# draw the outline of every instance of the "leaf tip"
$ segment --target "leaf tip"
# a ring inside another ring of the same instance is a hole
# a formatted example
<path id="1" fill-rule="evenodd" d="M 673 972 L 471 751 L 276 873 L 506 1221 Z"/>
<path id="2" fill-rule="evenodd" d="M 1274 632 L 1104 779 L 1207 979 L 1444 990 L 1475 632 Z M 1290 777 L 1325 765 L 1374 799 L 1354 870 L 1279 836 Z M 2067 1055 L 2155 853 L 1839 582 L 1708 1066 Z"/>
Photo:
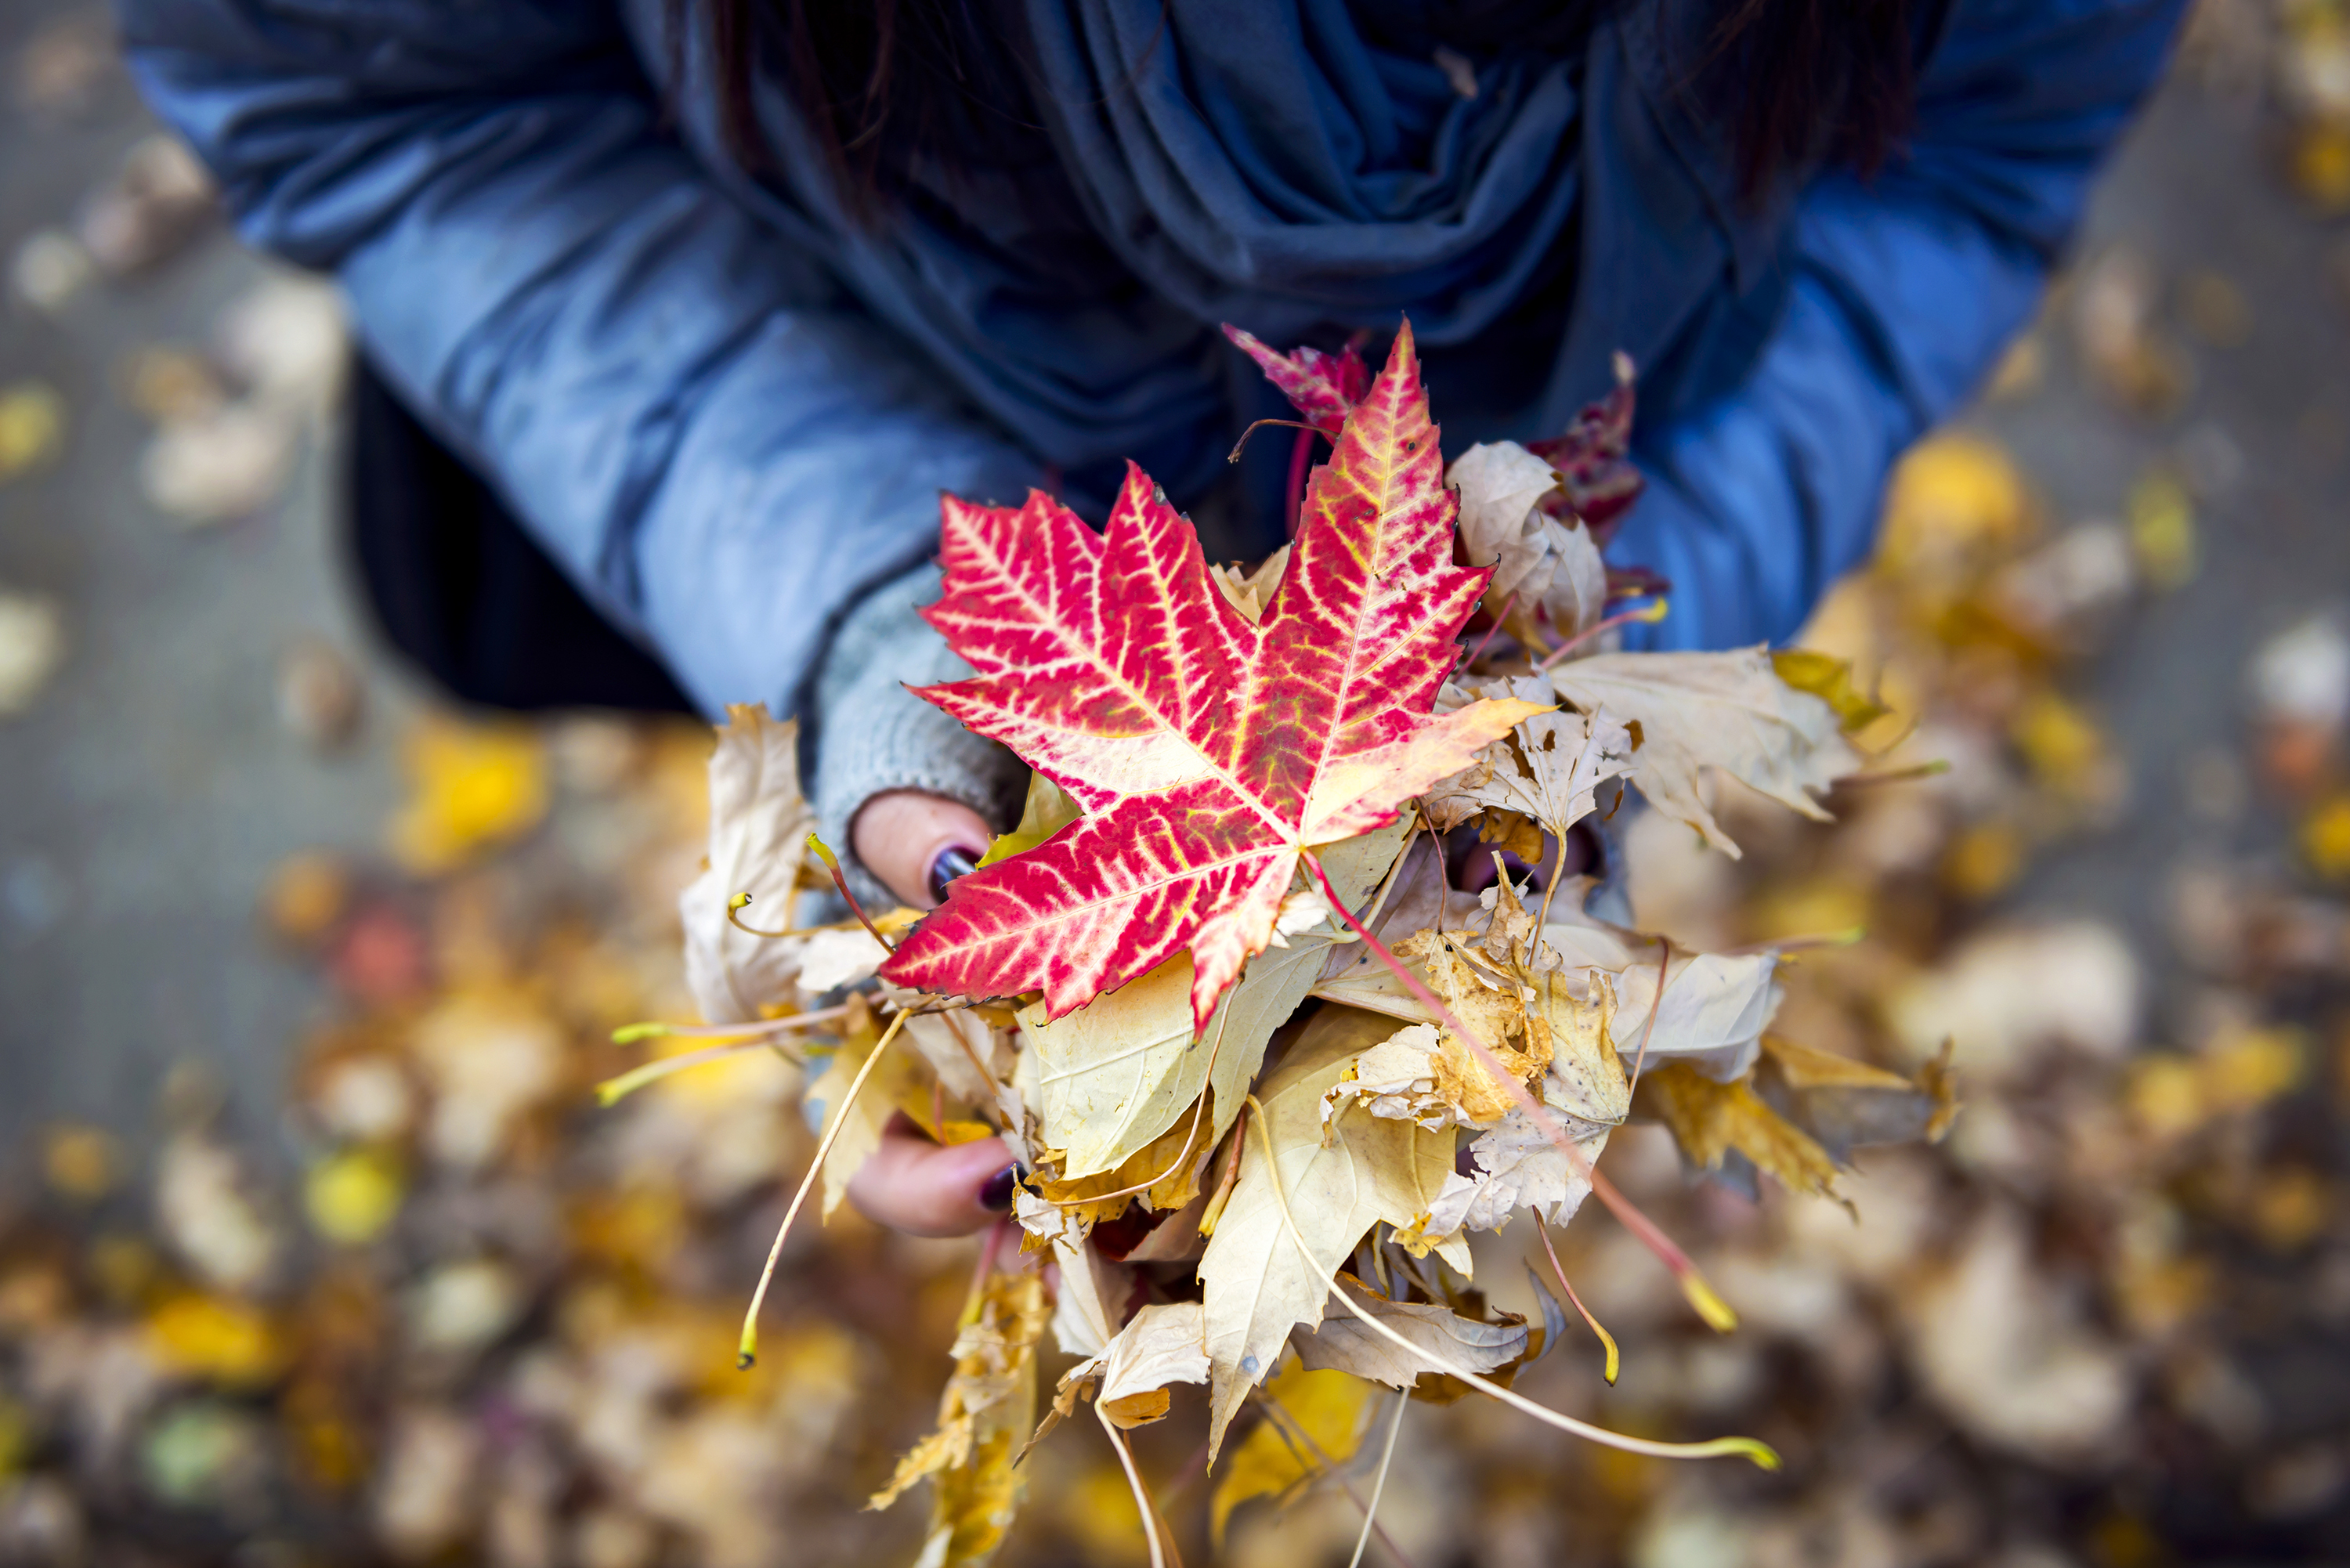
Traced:
<path id="1" fill-rule="evenodd" d="M 1702 1320 L 1718 1333 L 1729 1334 L 1738 1327 L 1737 1314 L 1693 1267 L 1680 1276 L 1679 1282 L 1687 1299 Z"/>

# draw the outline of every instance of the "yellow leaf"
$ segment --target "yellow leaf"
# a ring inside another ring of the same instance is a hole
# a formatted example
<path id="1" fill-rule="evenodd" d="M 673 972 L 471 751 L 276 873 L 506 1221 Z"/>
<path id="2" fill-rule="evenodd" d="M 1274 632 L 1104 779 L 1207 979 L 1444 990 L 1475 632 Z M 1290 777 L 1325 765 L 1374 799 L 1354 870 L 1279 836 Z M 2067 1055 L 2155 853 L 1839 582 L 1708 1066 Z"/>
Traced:
<path id="1" fill-rule="evenodd" d="M 171 1297 L 154 1309 L 145 1324 L 145 1336 L 151 1354 L 167 1369 L 235 1387 L 250 1387 L 268 1384 L 283 1366 L 286 1355 L 274 1324 L 258 1309 L 230 1299 L 189 1293 Z"/>
<path id="2" fill-rule="evenodd" d="M 1783 681 L 1797 690 L 1812 693 L 1829 703 L 1846 735 L 1856 733 L 1892 711 L 1887 706 L 1859 691 L 1852 677 L 1852 660 L 1800 649 L 1775 650 L 1771 656 L 1773 667 Z"/>
<path id="3" fill-rule="evenodd" d="M 488 847 L 527 833 L 544 818 L 550 800 L 545 750 L 535 731 L 515 724 L 470 724 L 429 718 L 410 733 L 402 753 L 411 795 L 389 826 L 390 848 L 402 867 L 419 876 L 435 876 L 457 867 Z"/>
<path id="4" fill-rule="evenodd" d="M 52 457 L 62 441 L 67 407 L 57 390 L 38 381 L 26 381 L 0 390 L 0 483 L 13 478 Z"/>
<path id="5" fill-rule="evenodd" d="M 313 1166 L 305 1181 L 305 1205 L 314 1229 L 329 1241 L 345 1245 L 363 1244 L 380 1235 L 397 1215 L 404 1198 L 404 1179 L 396 1161 L 374 1150 L 360 1148 L 343 1151 Z"/>
<path id="6" fill-rule="evenodd" d="M 1719 1084 L 1680 1063 L 1652 1067 L 1642 1084 L 1688 1159 L 1703 1169 L 1719 1169 L 1728 1151 L 1733 1147 L 1794 1190 L 1832 1197 L 1836 1168 L 1824 1149 L 1809 1136 L 1783 1119 L 1755 1094 L 1749 1076 L 1728 1085 Z"/>
<path id="7" fill-rule="evenodd" d="M 1199 1194 L 1201 1171 L 1212 1151 L 1204 1117 L 1193 1137 L 1195 1107 L 1183 1111 L 1159 1138 L 1134 1153 L 1114 1170 L 1076 1179 L 1062 1179 L 1040 1173 L 1033 1186 L 1045 1199 L 1066 1207 L 1071 1216 L 1086 1228 L 1118 1217 L 1138 1195 L 1151 1210 L 1169 1211 L 1181 1209 Z M 1127 1191 L 1147 1181 L 1154 1183 L 1139 1195 Z"/>
<path id="8" fill-rule="evenodd" d="M 2302 822 L 2299 836 L 2301 850 L 2314 870 L 2330 880 L 2350 879 L 2350 795 L 2336 795 L 2324 801 Z"/>
<path id="9" fill-rule="evenodd" d="M 1323 1100 L 1361 1054 L 1395 1033 L 1391 1020 L 1350 1009 L 1327 1006 L 1312 1018 L 1262 1090 L 1264 1137 L 1252 1134 L 1243 1144 L 1239 1176 L 1201 1262 L 1211 1376 L 1210 1435 L 1212 1452 L 1247 1391 L 1267 1376 L 1295 1324 L 1321 1323 L 1333 1279 L 1367 1230 L 1379 1220 L 1402 1228 L 1420 1218 L 1452 1171 L 1453 1132 L 1372 1116 L 1359 1106 L 1347 1107 L 1324 1126 Z M 1290 1234 L 1276 1179 L 1299 1232 Z"/>
<path id="10" fill-rule="evenodd" d="M 1032 773 L 1022 819 L 1012 831 L 993 837 L 978 864 L 983 868 L 1035 847 L 1082 815 L 1074 800 L 1057 784 L 1041 774 Z"/>
<path id="11" fill-rule="evenodd" d="M 44 1136 L 43 1171 L 51 1188 L 69 1198 L 85 1202 L 93 1201 L 109 1191 L 123 1171 L 120 1147 L 111 1134 L 95 1126 L 76 1123 L 55 1126 Z"/>
<path id="12" fill-rule="evenodd" d="M 1181 1125 L 1204 1086 L 1213 1089 L 1214 1119 L 1203 1132 L 1202 1147 L 1213 1147 L 1237 1114 L 1273 1032 L 1290 1018 L 1313 987 L 1336 933 L 1327 919 L 1255 957 L 1195 1042 L 1189 996 L 1193 973 L 1190 956 L 1181 952 L 1152 971 L 1053 1022 L 1037 1004 L 1021 1013 L 1022 1030 L 1037 1060 L 1039 1141 L 1061 1152 L 1063 1175 L 1076 1179 L 1126 1166 L 1134 1152 Z M 1341 897 L 1358 903 L 1395 862 L 1409 824 L 1399 823 L 1321 851 L 1324 869 Z"/>
<path id="13" fill-rule="evenodd" d="M 1896 468 L 1887 493 L 1879 549 L 1880 563 L 1898 575 L 1908 575 L 1915 566 L 2017 541 L 2025 533 L 2029 518 L 2023 479 L 2004 451 L 1978 437 L 1951 433 L 1930 438 L 1913 448 Z"/>
<path id="14" fill-rule="evenodd" d="M 1220 1552 L 1230 1516 L 1237 1506 L 1254 1498 L 1284 1495 L 1301 1480 L 1351 1459 L 1359 1446 L 1365 1420 L 1377 1392 L 1374 1385 L 1343 1372 L 1312 1370 L 1292 1364 L 1265 1384 L 1264 1396 L 1273 1413 L 1240 1444 L 1216 1489 L 1211 1502 L 1211 1536 Z"/>
<path id="15" fill-rule="evenodd" d="M 2176 589 L 2193 578 L 2198 567 L 2197 522 L 2193 503 L 2183 484 L 2170 474 L 2158 470 L 2144 476 L 2133 489 L 2127 503 L 2127 518 L 2132 545 L 2141 571 L 2152 586 L 2162 590 Z"/>
<path id="16" fill-rule="evenodd" d="M 1041 1275 L 1024 1273 L 993 1273 L 978 1287 L 952 1350 L 956 1366 L 941 1398 L 938 1428 L 903 1457 L 889 1485 L 874 1495 L 868 1508 L 886 1508 L 915 1482 L 927 1478 L 935 1483 L 931 1518 L 921 1562 L 942 1568 L 983 1564 L 1001 1547 L 1024 1492 L 1024 1478 L 1013 1467 L 1022 1441 L 1035 1423 L 1036 1345 L 1048 1317 Z"/>

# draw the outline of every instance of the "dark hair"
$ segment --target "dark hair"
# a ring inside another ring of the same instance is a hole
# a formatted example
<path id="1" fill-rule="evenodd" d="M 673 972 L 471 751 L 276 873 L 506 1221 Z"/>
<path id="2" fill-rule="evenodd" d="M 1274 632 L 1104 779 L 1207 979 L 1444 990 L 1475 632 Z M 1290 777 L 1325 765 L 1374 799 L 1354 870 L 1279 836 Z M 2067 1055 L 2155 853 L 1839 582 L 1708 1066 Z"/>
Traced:
<path id="1" fill-rule="evenodd" d="M 753 82 L 762 58 L 780 61 L 795 99 L 855 211 L 870 217 L 903 191 L 907 170 L 923 160 L 950 171 L 1032 157 L 1050 147 L 1034 109 L 1011 5 L 977 0 L 710 0 L 710 40 L 716 67 L 721 129 L 733 153 L 755 170 L 766 156 L 754 111 Z M 1722 15 L 1685 73 L 1705 110 L 1728 122 L 1742 190 L 1755 197 L 1781 172 L 1825 158 L 1872 174 L 1886 162 L 1907 127 L 1914 89 L 1908 0 L 1725 0 Z M 1544 7 L 1554 33 L 1586 27 L 1596 4 L 1570 0 Z M 669 0 L 671 46 L 681 47 L 688 0 Z M 1523 3 L 1507 5 L 1512 38 L 1526 40 Z M 1473 24 L 1478 0 L 1457 6 Z"/>

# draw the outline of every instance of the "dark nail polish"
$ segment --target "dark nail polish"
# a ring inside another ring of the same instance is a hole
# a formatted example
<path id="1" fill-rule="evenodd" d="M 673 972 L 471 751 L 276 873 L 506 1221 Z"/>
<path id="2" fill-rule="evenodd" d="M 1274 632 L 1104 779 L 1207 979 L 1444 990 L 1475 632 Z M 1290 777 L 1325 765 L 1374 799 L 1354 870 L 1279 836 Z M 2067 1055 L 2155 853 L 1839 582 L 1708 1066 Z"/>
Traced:
<path id="1" fill-rule="evenodd" d="M 953 880 L 976 869 L 977 852 L 963 846 L 950 846 L 940 852 L 931 863 L 929 874 L 929 887 L 934 900 L 943 901 L 948 885 Z"/>
<path id="2" fill-rule="evenodd" d="M 1022 1172 L 1020 1167 L 1015 1163 L 996 1173 L 980 1189 L 979 1200 L 983 1207 L 992 1211 L 1003 1212 L 1011 1208 L 1015 1189 Z"/>

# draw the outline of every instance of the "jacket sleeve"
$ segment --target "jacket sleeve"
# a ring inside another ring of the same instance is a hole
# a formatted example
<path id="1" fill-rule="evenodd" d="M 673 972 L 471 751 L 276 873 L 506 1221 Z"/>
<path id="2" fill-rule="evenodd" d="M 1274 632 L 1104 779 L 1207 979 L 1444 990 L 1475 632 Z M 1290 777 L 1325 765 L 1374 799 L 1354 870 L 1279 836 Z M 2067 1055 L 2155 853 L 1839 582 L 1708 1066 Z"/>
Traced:
<path id="1" fill-rule="evenodd" d="M 1871 550 L 1886 477 L 1904 449 L 1971 393 L 2036 306 L 2047 273 L 2083 208 L 2100 160 L 2160 70 L 2181 6 L 2173 0 L 1958 0 L 1920 82 L 1914 132 L 1901 161 L 1866 184 L 1846 173 L 1823 176 L 1801 198 L 1781 260 L 1791 273 L 1789 303 L 1746 379 L 1732 394 L 1681 421 L 1638 436 L 1635 454 L 1651 483 L 1608 551 L 1612 559 L 1656 570 L 1673 583 L 1669 617 L 1629 639 L 1634 648 L 1716 648 L 1785 639 L 1797 630 L 1822 593 Z"/>
<path id="2" fill-rule="evenodd" d="M 957 409 L 901 344 L 866 316 L 819 265 L 749 214 L 669 135 L 614 10 L 596 0 L 119 0 L 129 59 L 147 97 L 212 165 L 247 240 L 302 265 L 338 271 L 370 357 L 445 441 L 472 459 L 593 603 L 655 648 L 705 711 L 744 701 L 803 709 L 832 631 L 868 591 L 918 566 L 933 549 L 939 491 L 1015 499 L 1035 475 L 1029 461 Z"/>

